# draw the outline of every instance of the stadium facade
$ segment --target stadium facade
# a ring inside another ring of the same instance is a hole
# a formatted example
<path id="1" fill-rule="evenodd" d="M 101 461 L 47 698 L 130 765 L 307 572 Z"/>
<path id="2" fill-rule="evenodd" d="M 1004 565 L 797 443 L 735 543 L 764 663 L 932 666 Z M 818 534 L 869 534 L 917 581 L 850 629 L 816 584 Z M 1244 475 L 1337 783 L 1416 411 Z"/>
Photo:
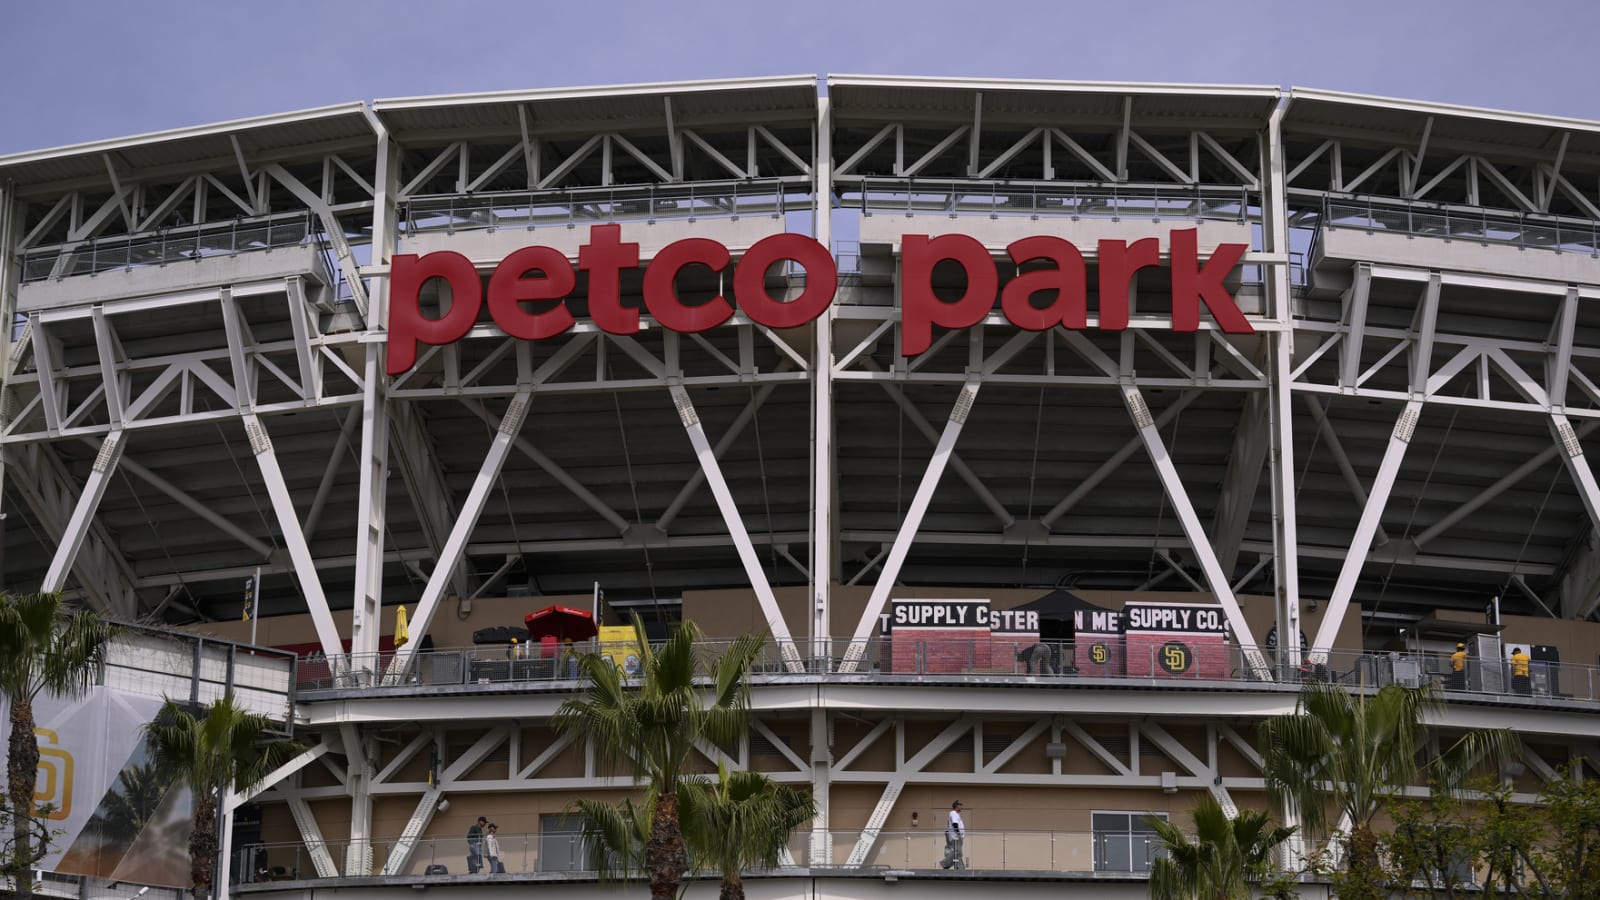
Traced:
<path id="1" fill-rule="evenodd" d="M 1149 855 L 1146 812 L 1178 817 L 1208 791 L 1229 806 L 1265 807 L 1254 725 L 1291 707 L 1302 677 L 1339 678 L 1355 690 L 1448 678 L 1444 656 L 1460 640 L 1473 651 L 1439 726 L 1514 726 L 1528 749 L 1509 777 L 1525 800 L 1572 758 L 1599 775 L 1600 494 L 1587 453 L 1600 437 L 1600 123 L 1295 88 L 805 76 L 379 100 L 0 157 L 0 302 L 16 325 L 3 335 L 4 586 L 62 591 L 109 614 L 300 653 L 290 725 L 309 750 L 235 811 L 234 893 L 372 896 L 606 892 L 576 868 L 571 799 L 627 796 L 632 785 L 547 724 L 574 686 L 557 633 L 541 642 L 524 617 L 553 605 L 615 627 L 637 612 L 654 634 L 692 618 L 714 639 L 769 629 L 749 738 L 703 756 L 810 789 L 821 811 L 780 870 L 749 882 L 752 895 L 871 898 L 899 893 L 1140 896 Z M 469 874 L 465 832 L 480 814 L 498 823 L 506 874 Z M 966 804 L 968 869 L 941 871 L 943 818 L 956 798 Z M 1536 650 L 1532 683 L 1513 685 L 1504 662 L 1512 647 Z M 128 883 L 93 876 L 71 890 L 125 897 Z M 396 611 L 405 605 L 409 639 L 395 649 Z"/>

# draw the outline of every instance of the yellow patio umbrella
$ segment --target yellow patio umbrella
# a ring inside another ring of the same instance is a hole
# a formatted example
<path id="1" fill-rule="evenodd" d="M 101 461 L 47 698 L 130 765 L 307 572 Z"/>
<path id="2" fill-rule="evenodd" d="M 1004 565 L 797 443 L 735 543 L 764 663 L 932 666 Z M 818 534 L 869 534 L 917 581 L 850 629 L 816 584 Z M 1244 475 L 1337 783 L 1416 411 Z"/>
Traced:
<path id="1" fill-rule="evenodd" d="M 394 647 L 399 648 L 405 645 L 409 640 L 409 634 L 406 609 L 403 605 L 397 608 L 395 621 L 394 638 Z"/>

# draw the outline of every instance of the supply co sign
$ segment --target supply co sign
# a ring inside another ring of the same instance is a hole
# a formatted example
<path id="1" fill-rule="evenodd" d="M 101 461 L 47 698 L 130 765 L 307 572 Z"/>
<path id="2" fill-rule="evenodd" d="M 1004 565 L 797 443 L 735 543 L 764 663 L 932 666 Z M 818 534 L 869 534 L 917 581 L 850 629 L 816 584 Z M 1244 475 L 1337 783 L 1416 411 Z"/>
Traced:
<path id="1" fill-rule="evenodd" d="M 1088 281 L 1083 253 L 1072 242 L 1051 235 L 1029 236 L 1009 244 L 1006 254 L 1018 267 L 1034 263 L 1001 286 L 996 265 L 984 245 L 968 235 L 902 235 L 900 277 L 903 355 L 918 356 L 931 346 L 934 326 L 958 330 L 978 323 L 991 311 L 998 293 L 1004 317 L 1018 328 L 1040 332 L 1058 326 L 1086 329 Z M 735 265 L 727 247 L 713 239 L 689 238 L 667 244 L 644 270 L 642 290 L 645 307 L 662 326 L 681 333 L 701 332 L 725 323 L 737 308 L 758 324 L 779 329 L 798 327 L 818 318 L 835 299 L 838 267 L 827 249 L 810 237 L 784 232 L 753 243 Z M 576 320 L 565 304 L 575 288 L 577 269 L 588 274 L 588 314 L 600 329 L 616 335 L 638 333 L 641 309 L 622 304 L 621 273 L 640 267 L 640 244 L 622 241 L 619 225 L 593 225 L 575 268 L 561 251 L 540 245 L 514 250 L 497 265 L 488 280 L 487 300 L 491 317 L 508 336 L 529 340 L 550 339 L 572 328 Z M 479 317 L 486 295 L 473 261 L 453 250 L 395 256 L 392 263 L 387 372 L 397 376 L 415 365 L 419 345 L 446 345 L 463 338 Z M 1172 329 L 1181 332 L 1197 331 L 1202 303 L 1225 333 L 1253 334 L 1253 329 L 1223 284 L 1248 248 L 1244 244 L 1222 243 L 1204 263 L 1199 259 L 1197 229 L 1171 230 L 1168 242 Z M 1159 266 L 1161 245 L 1157 238 L 1101 240 L 1097 243 L 1099 328 L 1120 331 L 1128 326 L 1130 285 L 1139 269 Z M 695 306 L 683 304 L 674 287 L 680 270 L 700 264 L 715 272 L 732 271 L 732 299 L 719 295 Z M 766 292 L 765 275 L 770 266 L 787 259 L 806 270 L 806 288 L 793 300 L 777 301 Z M 936 295 L 931 281 L 936 265 L 949 260 L 964 269 L 967 286 L 960 297 L 947 302 Z M 421 312 L 420 289 L 433 277 L 448 282 L 451 299 L 449 311 L 434 320 Z"/>

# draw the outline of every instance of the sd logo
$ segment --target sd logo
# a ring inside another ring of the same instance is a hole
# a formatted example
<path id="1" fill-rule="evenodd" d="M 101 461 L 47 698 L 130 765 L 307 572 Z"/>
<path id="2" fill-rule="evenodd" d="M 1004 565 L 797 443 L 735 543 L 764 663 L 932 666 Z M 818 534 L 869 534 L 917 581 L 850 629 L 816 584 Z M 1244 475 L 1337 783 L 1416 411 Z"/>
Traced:
<path id="1" fill-rule="evenodd" d="M 36 809 L 35 814 L 54 821 L 64 820 L 71 814 L 73 794 L 73 776 L 74 760 L 71 754 L 58 746 L 41 746 L 39 752 L 38 779 L 35 784 L 34 799 Z M 37 727 L 34 734 L 45 739 L 42 743 L 60 745 L 57 732 Z"/>
<path id="2" fill-rule="evenodd" d="M 1166 643 L 1160 647 L 1157 653 L 1157 663 L 1165 671 L 1171 674 L 1182 674 L 1190 667 L 1192 660 L 1191 649 L 1181 642 L 1172 641 Z"/>
<path id="3" fill-rule="evenodd" d="M 1104 665 L 1109 663 L 1109 649 L 1105 643 L 1096 643 L 1091 645 L 1090 650 L 1090 659 L 1094 664 Z"/>

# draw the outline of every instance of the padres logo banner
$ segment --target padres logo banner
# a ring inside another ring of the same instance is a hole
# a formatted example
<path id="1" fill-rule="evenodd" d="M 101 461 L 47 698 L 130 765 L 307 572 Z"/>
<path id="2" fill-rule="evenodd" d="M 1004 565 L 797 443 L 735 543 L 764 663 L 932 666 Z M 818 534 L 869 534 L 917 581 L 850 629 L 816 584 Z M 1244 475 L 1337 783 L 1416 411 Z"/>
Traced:
<path id="1" fill-rule="evenodd" d="M 1127 675 L 1161 678 L 1227 678 L 1229 665 L 1228 636 L 1225 616 L 1218 605 L 1129 602 L 1123 611 L 1124 635 Z"/>
<path id="2" fill-rule="evenodd" d="M 40 758 L 34 803 L 53 834 L 49 852 L 39 864 L 45 869 L 135 883 L 188 887 L 187 827 L 192 808 L 189 793 L 158 777 L 143 745 L 143 726 L 154 718 L 161 705 L 160 699 L 96 687 L 79 700 L 67 702 L 42 696 L 34 706 Z M 0 715 L 0 741 L 9 740 L 9 715 Z"/>

